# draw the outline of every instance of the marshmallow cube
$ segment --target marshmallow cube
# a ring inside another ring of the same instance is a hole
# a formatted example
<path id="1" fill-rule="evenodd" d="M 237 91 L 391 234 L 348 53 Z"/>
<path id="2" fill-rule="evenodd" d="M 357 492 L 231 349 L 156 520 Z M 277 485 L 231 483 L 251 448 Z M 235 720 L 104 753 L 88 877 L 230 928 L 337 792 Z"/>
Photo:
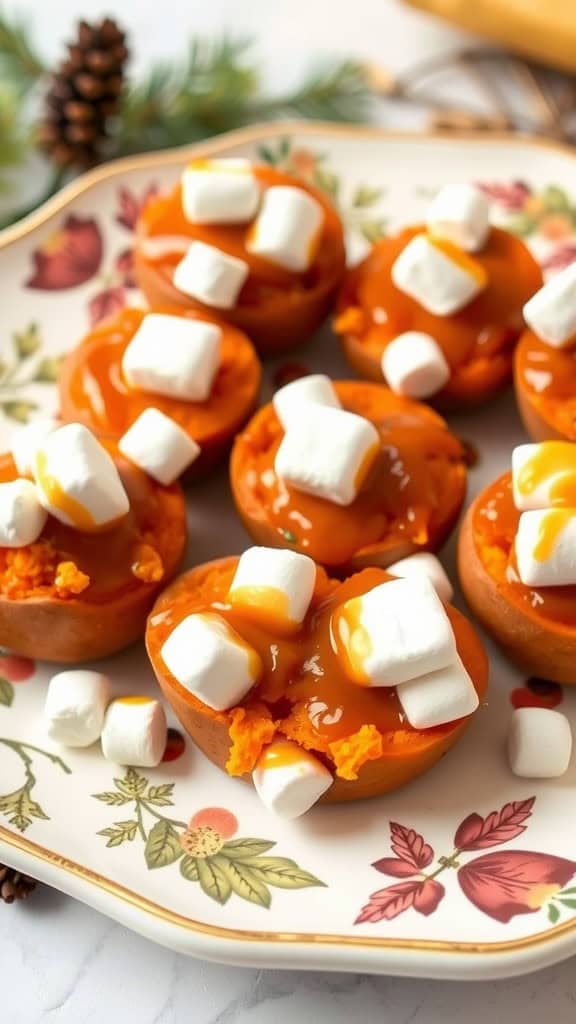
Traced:
<path id="1" fill-rule="evenodd" d="M 34 456 L 38 447 L 50 433 L 61 425 L 56 419 L 45 418 L 36 420 L 18 429 L 11 439 L 11 453 L 18 472 L 20 476 L 31 476 Z"/>
<path id="2" fill-rule="evenodd" d="M 508 736 L 508 754 L 511 770 L 517 776 L 527 778 L 554 778 L 562 776 L 568 769 L 571 758 L 573 741 L 571 726 L 566 716 L 557 711 L 545 708 L 526 707 L 517 709 L 513 712 L 510 722 Z"/>
<path id="3" fill-rule="evenodd" d="M 161 655 L 166 666 L 179 683 L 205 704 L 217 711 L 225 710 L 238 704 L 258 680 L 262 671 L 262 664 L 259 656 L 220 615 L 210 613 L 199 613 L 189 615 L 177 625 L 163 645 Z"/>
<path id="4" fill-rule="evenodd" d="M 118 446 L 121 453 L 162 485 L 169 486 L 184 472 L 200 454 L 200 446 L 172 419 L 153 407 L 148 407 L 137 419 L 119 441 Z"/>
<path id="5" fill-rule="evenodd" d="M 522 583 L 528 586 L 539 587 L 572 585 L 576 584 L 576 509 L 556 509 L 534 510 L 521 513 L 515 540 L 515 551 L 518 574 Z"/>
<path id="6" fill-rule="evenodd" d="M 286 430 L 290 421 L 296 420 L 300 417 L 303 404 L 310 402 L 316 404 L 337 408 L 341 408 L 340 402 L 332 383 L 329 377 L 323 374 L 310 374 L 293 381 L 278 390 L 273 397 L 273 407 L 282 426 Z"/>
<path id="7" fill-rule="evenodd" d="M 457 658 L 454 633 L 441 601 L 429 579 L 423 576 L 419 578 L 396 579 L 379 585 L 360 597 L 351 598 L 337 610 L 333 623 L 334 638 L 338 652 L 351 678 L 362 686 L 393 686 L 448 666 Z"/>
<path id="8" fill-rule="evenodd" d="M 395 576 L 408 579 L 425 577 L 429 579 L 440 598 L 444 602 L 451 602 L 453 595 L 453 587 L 442 565 L 436 556 L 428 552 L 421 551 L 387 566 L 386 571 Z"/>
<path id="9" fill-rule="evenodd" d="M 57 519 L 82 531 L 90 532 L 115 522 L 129 512 L 129 500 L 113 460 L 106 450 L 88 429 L 79 424 L 71 423 L 59 428 L 48 436 L 36 452 L 33 469 L 39 499 L 44 508 Z"/>
<path id="10" fill-rule="evenodd" d="M 461 310 L 487 286 L 487 276 L 482 266 L 449 243 L 433 239 L 423 233 L 411 239 L 393 264 L 391 273 L 393 282 L 397 288 L 409 296 L 431 314 L 438 316 L 449 316 Z"/>
<path id="11" fill-rule="evenodd" d="M 167 724 L 165 712 L 160 702 L 152 698 L 136 696 L 118 698 L 110 703 L 106 712 L 101 737 L 102 752 L 105 758 L 117 764 L 138 767 L 156 767 L 161 761 L 166 747 L 167 735 Z"/>
<path id="12" fill-rule="evenodd" d="M 430 205 L 426 221 L 429 232 L 432 236 L 448 240 L 468 252 L 478 251 L 484 246 L 490 229 L 489 218 L 490 207 L 486 196 L 477 188 L 469 184 L 450 184 L 440 190 Z"/>
<path id="13" fill-rule="evenodd" d="M 222 223 L 243 223 L 253 218 L 257 211 L 260 197 L 260 186 L 253 172 L 252 165 L 247 159 L 225 159 L 203 160 L 193 161 L 185 170 L 182 177 L 182 203 L 185 216 L 190 221 L 197 224 Z"/>
<path id="14" fill-rule="evenodd" d="M 122 363 L 123 374 L 129 385 L 136 389 L 188 401 L 205 401 L 209 396 L 219 366 L 222 331 L 217 325 L 198 320 L 162 314 L 151 313 L 146 315 L 124 352 Z"/>
<path id="15" fill-rule="evenodd" d="M 31 481 L 20 478 L 12 482 L 0 483 L 0 547 L 9 548 L 23 547 L 36 541 L 44 528 L 47 518 L 47 513 L 40 503 L 37 490 Z"/>
<path id="16" fill-rule="evenodd" d="M 278 739 L 264 749 L 257 762 L 252 775 L 254 786 L 262 803 L 277 815 L 286 819 L 293 819 L 307 812 L 332 785 L 333 777 L 326 767 L 314 756 L 293 742 Z"/>
<path id="17" fill-rule="evenodd" d="M 228 600 L 236 609 L 249 614 L 253 618 L 275 626 L 286 631 L 296 630 L 305 618 L 314 590 L 316 578 L 316 565 L 308 556 L 288 550 L 253 546 L 241 555 L 228 594 Z"/>
<path id="18" fill-rule="evenodd" d="M 278 476 L 297 490 L 346 506 L 353 502 L 378 451 L 380 441 L 378 431 L 370 421 L 353 413 L 310 403 L 303 407 L 299 418 L 290 422 L 275 456 L 275 470 Z"/>
<path id="19" fill-rule="evenodd" d="M 177 265 L 173 273 L 173 283 L 181 292 L 206 305 L 220 309 L 231 309 L 236 305 L 236 301 L 249 273 L 249 265 L 243 260 L 230 255 L 216 247 L 196 240 L 189 247 L 184 257 Z"/>
<path id="20" fill-rule="evenodd" d="M 576 507 L 576 446 L 573 442 L 563 441 L 546 441 L 541 443 L 519 445 L 512 451 L 512 479 L 514 504 L 518 510 L 524 511 L 554 507 Z"/>
<path id="21" fill-rule="evenodd" d="M 428 729 L 461 719 L 475 712 L 479 705 L 479 699 L 474 686 L 460 659 L 457 657 L 452 663 L 442 668 L 422 675 L 398 686 L 397 695 L 405 715 L 410 725 L 417 729 Z"/>
<path id="22" fill-rule="evenodd" d="M 260 212 L 249 234 L 246 245 L 249 252 L 269 260 L 293 272 L 302 272 L 308 269 L 314 258 L 316 245 L 324 220 L 324 213 L 321 204 L 303 189 L 291 186 L 276 186 L 268 189 L 263 196 Z"/>
<path id="23" fill-rule="evenodd" d="M 528 325 L 541 340 L 555 348 L 565 348 L 576 340 L 576 261 L 551 278 L 525 305 L 523 309 L 524 319 Z"/>
<path id="24" fill-rule="evenodd" d="M 394 338 L 386 347 L 383 353 L 381 364 L 383 376 L 392 390 L 401 395 L 416 399 L 426 398 L 440 391 L 449 381 L 451 373 L 450 367 L 440 347 L 433 337 L 425 333 L 417 331 L 408 331 Z"/>
<path id="25" fill-rule="evenodd" d="M 65 747 L 88 747 L 100 738 L 109 697 L 110 685 L 107 677 L 98 672 L 86 670 L 71 670 L 58 673 L 51 678 L 47 691 L 44 709 L 44 718 L 49 738 Z"/>

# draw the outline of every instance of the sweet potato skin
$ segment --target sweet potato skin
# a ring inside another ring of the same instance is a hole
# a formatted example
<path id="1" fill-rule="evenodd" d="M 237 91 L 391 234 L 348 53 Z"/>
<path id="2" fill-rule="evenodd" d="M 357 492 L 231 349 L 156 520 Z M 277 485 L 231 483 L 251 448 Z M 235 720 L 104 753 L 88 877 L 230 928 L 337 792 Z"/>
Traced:
<path id="1" fill-rule="evenodd" d="M 555 428 L 535 407 L 528 393 L 519 380 L 518 375 L 515 373 L 515 392 L 517 405 L 521 420 L 529 436 L 536 442 L 551 440 L 574 440 L 574 436 L 570 437 Z"/>

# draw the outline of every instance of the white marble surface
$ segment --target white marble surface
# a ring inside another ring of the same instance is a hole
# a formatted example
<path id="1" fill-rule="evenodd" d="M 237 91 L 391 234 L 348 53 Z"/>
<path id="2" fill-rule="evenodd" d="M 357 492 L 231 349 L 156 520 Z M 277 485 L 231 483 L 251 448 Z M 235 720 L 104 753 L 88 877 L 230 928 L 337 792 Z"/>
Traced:
<path id="1" fill-rule="evenodd" d="M 44 888 L 27 904 L 0 909 L 0 980 L 2 991 L 0 1021 L 10 1024 L 99 1024 L 105 1022 L 129 1024 L 263 1024 L 309 1024 L 344 1024 L 353 1019 L 356 1024 L 412 1024 L 445 1024 L 517 1021 L 536 1024 L 547 1018 L 555 1024 L 567 1024 L 576 1018 L 576 964 L 574 960 L 526 978 L 490 983 L 455 983 L 376 978 L 363 976 L 236 969 L 192 961 L 151 944 L 69 898 Z M 182 4 L 181 0 L 165 0 L 158 6 L 139 0 L 124 0 L 118 7 L 125 24 L 131 26 L 137 67 L 153 56 L 171 56 L 187 32 L 226 30 L 255 34 L 271 86 L 284 86 L 312 55 L 355 54 L 400 69 L 418 57 L 450 49 L 462 42 L 464 36 L 407 9 L 397 0 L 356 0 L 347 7 L 333 0 L 234 0 L 212 0 L 207 4 Z M 6 7 L 30 12 L 39 44 L 50 57 L 56 55 L 75 15 L 98 16 L 112 9 L 96 0 L 51 0 L 49 5 L 13 0 Z M 382 115 L 384 120 L 413 126 L 415 117 L 399 111 Z"/>

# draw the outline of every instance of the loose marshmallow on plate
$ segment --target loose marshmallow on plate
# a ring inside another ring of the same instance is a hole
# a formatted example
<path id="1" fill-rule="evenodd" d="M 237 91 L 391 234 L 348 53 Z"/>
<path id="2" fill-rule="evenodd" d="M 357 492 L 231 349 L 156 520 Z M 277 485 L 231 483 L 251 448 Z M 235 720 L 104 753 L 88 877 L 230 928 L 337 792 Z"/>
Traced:
<path id="1" fill-rule="evenodd" d="M 102 731 L 106 709 L 109 699 L 110 684 L 107 677 L 99 672 L 78 669 L 60 672 L 51 678 L 47 691 L 44 709 L 44 719 L 49 737 L 55 742 L 68 747 L 84 747 L 89 746 L 99 739 Z"/>
<path id="2" fill-rule="evenodd" d="M 525 511 L 521 514 L 515 540 L 516 563 L 520 580 L 527 586 L 539 587 L 571 585 L 576 585 L 576 508 L 554 508 L 550 509 Z"/>
<path id="3" fill-rule="evenodd" d="M 326 767 L 313 755 L 294 743 L 286 740 L 277 740 L 264 749 L 257 762 L 252 775 L 254 786 L 263 804 L 279 816 L 288 819 L 293 819 L 300 816 L 310 809 L 332 785 L 333 777 Z"/>
<path id="4" fill-rule="evenodd" d="M 290 421 L 275 457 L 275 470 L 278 476 L 297 490 L 320 497 L 346 507 L 354 501 L 376 455 L 379 447 L 379 433 L 369 420 L 347 411 L 309 403 L 302 408 L 300 417 Z"/>
<path id="5" fill-rule="evenodd" d="M 191 243 L 184 258 L 178 263 L 173 273 L 173 283 L 180 291 L 206 305 L 221 309 L 230 309 L 234 307 L 240 292 L 249 272 L 249 265 L 244 260 L 234 257 L 214 246 L 198 241 Z"/>
<path id="6" fill-rule="evenodd" d="M 576 261 L 552 277 L 525 305 L 523 309 L 524 319 L 528 325 L 540 339 L 555 348 L 563 348 L 576 341 Z"/>
<path id="7" fill-rule="evenodd" d="M 90 532 L 112 523 L 124 516 L 129 511 L 129 500 L 113 460 L 106 450 L 88 429 L 79 424 L 70 423 L 49 434 L 36 451 L 33 470 L 40 502 L 49 513 L 62 522 L 83 531 Z"/>
<path id="8" fill-rule="evenodd" d="M 473 713 L 479 707 L 479 699 L 473 684 L 461 660 L 457 657 L 451 664 L 403 683 L 396 688 L 398 698 L 408 722 L 416 729 L 428 729 L 463 718 Z"/>
<path id="9" fill-rule="evenodd" d="M 214 613 L 196 613 L 189 615 L 177 625 L 163 645 L 161 655 L 166 666 L 179 683 L 205 704 L 217 711 L 225 710 L 238 704 L 260 677 L 262 670 L 260 657 L 222 617 Z"/>
<path id="10" fill-rule="evenodd" d="M 442 603 L 429 579 L 422 576 L 395 580 L 377 586 L 363 595 L 349 599 L 337 609 L 332 624 L 334 643 L 347 671 L 354 681 L 364 686 L 393 686 L 450 665 L 456 659 L 456 644 L 451 624 Z"/>
<path id="11" fill-rule="evenodd" d="M 487 286 L 487 275 L 482 265 L 450 243 L 421 233 L 409 241 L 392 266 L 392 279 L 397 288 L 405 293 L 429 312 L 437 316 L 449 316 L 461 310 Z"/>
<path id="12" fill-rule="evenodd" d="M 490 207 L 486 196 L 478 189 L 472 185 L 463 183 L 444 186 L 436 195 L 429 208 L 426 221 L 429 232 L 435 237 L 446 239 L 468 252 L 478 251 L 484 246 L 490 229 L 489 220 Z"/>
<path id="13" fill-rule="evenodd" d="M 514 710 L 510 722 L 508 736 L 508 754 L 511 770 L 515 775 L 526 778 L 554 778 L 562 776 L 568 769 L 572 752 L 572 733 L 570 724 L 565 715 L 552 709 L 533 707 L 525 707 Z"/>
<path id="14" fill-rule="evenodd" d="M 0 484 L 0 547 L 13 548 L 23 547 L 36 541 L 42 532 L 47 519 L 47 513 L 40 503 L 37 490 L 31 481 L 19 478 L 13 481 Z"/>
<path id="15" fill-rule="evenodd" d="M 324 218 L 324 212 L 319 202 L 301 188 L 290 186 L 275 186 L 268 189 L 264 194 L 260 211 L 248 235 L 246 247 L 249 252 L 269 260 L 291 271 L 304 272 L 313 261 Z"/>
<path id="16" fill-rule="evenodd" d="M 442 565 L 436 556 L 428 552 L 421 551 L 387 566 L 386 571 L 392 575 L 404 578 L 416 578 L 427 577 L 434 587 L 438 595 L 443 602 L 450 602 L 453 596 L 453 587 Z"/>
<path id="17" fill-rule="evenodd" d="M 417 331 L 408 331 L 394 338 L 386 347 L 382 356 L 381 366 L 383 375 L 390 388 L 397 393 L 415 399 L 426 398 L 441 390 L 449 380 L 451 373 L 449 365 L 440 347 L 433 337 L 425 333 Z"/>
<path id="18" fill-rule="evenodd" d="M 164 486 L 172 484 L 199 455 L 201 450 L 199 445 L 173 420 L 157 409 L 149 406 L 136 420 L 118 443 L 119 450 L 127 458 Z"/>
<path id="19" fill-rule="evenodd" d="M 230 159 L 197 160 L 188 165 L 182 176 L 182 203 L 185 215 L 188 220 L 199 224 L 218 223 L 241 223 L 249 220 L 256 214 L 260 197 L 260 186 L 254 174 L 251 163 L 244 159 Z"/>
<path id="20" fill-rule="evenodd" d="M 156 767 L 162 759 L 166 747 L 167 733 L 167 725 L 165 712 L 159 701 L 152 698 L 137 696 L 116 698 L 109 704 L 105 717 L 101 737 L 102 751 L 105 758 L 118 764 L 139 767 Z"/>
<path id="21" fill-rule="evenodd" d="M 310 374 L 292 381 L 277 391 L 273 398 L 274 409 L 282 426 L 286 429 L 290 420 L 294 421 L 300 417 L 303 404 L 308 402 L 336 408 L 341 407 L 337 394 L 329 377 L 323 374 Z"/>
<path id="22" fill-rule="evenodd" d="M 548 508 L 552 506 L 576 508 L 576 446 L 573 442 L 563 441 L 546 441 L 536 444 L 524 444 L 516 447 L 512 453 L 512 476 L 514 504 L 519 511 Z"/>
<path id="23" fill-rule="evenodd" d="M 11 438 L 11 453 L 18 472 L 22 476 L 31 476 L 34 456 L 39 445 L 49 433 L 58 428 L 61 424 L 54 419 L 45 418 L 34 421 L 18 429 Z"/>
<path id="24" fill-rule="evenodd" d="M 247 614 L 254 619 L 269 623 L 286 632 L 297 629 L 305 618 L 314 590 L 316 575 L 315 562 L 307 556 L 290 550 L 261 547 L 252 547 L 241 555 L 226 599 L 237 609 Z"/>
<path id="25" fill-rule="evenodd" d="M 143 319 L 140 326 L 125 350 L 122 361 L 123 374 L 129 385 L 136 389 L 184 400 L 201 402 L 208 398 L 219 366 L 222 332 L 221 328 L 208 322 L 163 314 L 149 313 Z"/>

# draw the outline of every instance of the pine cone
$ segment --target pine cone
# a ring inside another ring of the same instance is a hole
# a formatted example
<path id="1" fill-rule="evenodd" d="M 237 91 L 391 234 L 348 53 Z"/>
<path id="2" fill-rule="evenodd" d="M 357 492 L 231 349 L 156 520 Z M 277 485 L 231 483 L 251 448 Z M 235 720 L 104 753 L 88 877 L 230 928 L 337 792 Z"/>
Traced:
<path id="1" fill-rule="evenodd" d="M 113 19 L 106 18 L 99 24 L 90 24 L 84 21 L 79 21 L 77 37 L 74 43 L 68 45 L 68 55 L 51 78 L 45 100 L 45 113 L 39 125 L 38 136 L 39 145 L 57 165 L 84 168 L 96 164 L 102 156 L 108 133 L 110 118 L 116 113 L 124 82 L 124 71 L 128 53 L 125 43 L 125 35 Z"/>
<path id="2" fill-rule="evenodd" d="M 0 900 L 8 904 L 18 900 L 26 899 L 36 887 L 36 881 L 28 876 L 6 866 L 0 863 Z"/>

